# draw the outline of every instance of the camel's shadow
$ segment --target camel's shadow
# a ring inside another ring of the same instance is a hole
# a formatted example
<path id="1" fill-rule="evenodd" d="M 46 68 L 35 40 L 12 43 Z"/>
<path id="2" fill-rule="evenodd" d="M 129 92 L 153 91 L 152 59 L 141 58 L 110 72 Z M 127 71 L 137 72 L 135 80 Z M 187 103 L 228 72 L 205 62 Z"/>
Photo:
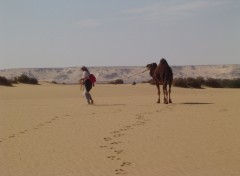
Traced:
<path id="1" fill-rule="evenodd" d="M 214 104 L 214 103 L 200 102 L 182 102 L 184 103 L 180 103 L 178 104 L 189 105 L 207 105 Z"/>
<path id="2" fill-rule="evenodd" d="M 95 106 L 126 106 L 126 104 L 92 104 Z"/>

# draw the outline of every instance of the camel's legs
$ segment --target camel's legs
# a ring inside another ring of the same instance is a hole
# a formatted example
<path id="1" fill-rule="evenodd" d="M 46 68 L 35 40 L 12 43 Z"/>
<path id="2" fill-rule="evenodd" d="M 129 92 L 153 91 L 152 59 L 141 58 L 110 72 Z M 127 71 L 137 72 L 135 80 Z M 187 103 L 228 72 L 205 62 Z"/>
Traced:
<path id="1" fill-rule="evenodd" d="M 165 89 L 166 100 L 166 104 L 168 104 L 168 94 L 167 83 Z"/>
<path id="2" fill-rule="evenodd" d="M 171 84 L 169 84 L 169 93 L 168 91 L 169 95 L 169 103 L 172 103 L 171 96 L 170 97 L 171 93 Z"/>
<path id="3" fill-rule="evenodd" d="M 168 84 L 164 83 L 163 86 L 164 99 L 164 103 L 167 104 L 168 104 L 168 99 L 166 98 L 169 98 L 165 95 L 167 95 L 167 86 L 166 85 Z"/>
<path id="4" fill-rule="evenodd" d="M 156 84 L 158 91 L 158 98 L 157 103 L 160 103 L 160 86 L 157 82 Z"/>

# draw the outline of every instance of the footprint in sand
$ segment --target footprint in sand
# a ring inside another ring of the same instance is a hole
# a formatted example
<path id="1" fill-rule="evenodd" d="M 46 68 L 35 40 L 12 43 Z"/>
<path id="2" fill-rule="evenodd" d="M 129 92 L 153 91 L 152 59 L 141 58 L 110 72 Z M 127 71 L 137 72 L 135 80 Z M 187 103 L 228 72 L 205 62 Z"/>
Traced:
<path id="1" fill-rule="evenodd" d="M 110 143 L 112 145 L 116 145 L 122 143 L 121 141 L 118 141 Z"/>
<path id="2" fill-rule="evenodd" d="M 120 133 L 118 134 L 113 135 L 113 137 L 120 137 L 126 134 Z"/>
<path id="3" fill-rule="evenodd" d="M 107 148 L 109 146 L 98 146 L 101 148 Z"/>
<path id="4" fill-rule="evenodd" d="M 120 131 L 116 131 L 118 130 L 110 132 L 110 134 L 113 134 L 120 133 Z"/>
<path id="5" fill-rule="evenodd" d="M 104 141 L 111 141 L 113 139 L 109 137 L 106 137 L 105 136 Z"/>
<path id="6" fill-rule="evenodd" d="M 146 124 L 146 122 L 139 121 L 134 124 L 132 125 L 137 126 L 142 126 Z"/>
<path id="7" fill-rule="evenodd" d="M 28 130 L 27 129 L 19 132 L 17 133 L 20 135 L 14 134 L 10 136 L 6 138 L 10 139 L 15 138 L 15 137 L 20 136 L 26 133 L 27 132 L 34 130 L 38 130 L 38 129 L 47 125 L 47 124 L 51 124 L 51 123 L 59 118 L 60 117 L 56 116 L 54 117 L 49 121 L 47 121 L 43 123 L 41 123 L 35 126 Z M 2 139 L 1 141 L 0 139 L 0 143 L 4 141 L 4 139 Z M 65 116 L 69 116 L 71 115 L 67 115 Z"/>
<path id="8" fill-rule="evenodd" d="M 132 127 L 129 125 L 124 127 L 127 129 L 130 129 Z"/>
<path id="9" fill-rule="evenodd" d="M 120 129 L 120 131 L 126 131 L 131 129 L 132 130 L 133 129 L 132 126 L 128 125 L 129 126 L 126 126 Z"/>
<path id="10" fill-rule="evenodd" d="M 43 127 L 44 125 L 45 124 L 41 123 L 36 126 L 38 127 Z"/>
<path id="11" fill-rule="evenodd" d="M 124 162 L 120 165 L 122 166 L 120 167 L 131 166 L 132 163 L 130 162 Z"/>
<path id="12" fill-rule="evenodd" d="M 141 117 L 137 117 L 136 119 L 139 120 L 143 120 L 145 118 Z"/>
<path id="13" fill-rule="evenodd" d="M 15 137 L 15 135 L 12 135 L 8 137 L 10 139 Z"/>
<path id="14" fill-rule="evenodd" d="M 113 150 L 116 148 L 114 147 L 110 147 L 107 149 Z"/>
<path id="15" fill-rule="evenodd" d="M 128 129 L 123 129 L 123 128 L 118 131 L 126 131 Z"/>
<path id="16" fill-rule="evenodd" d="M 120 175 L 124 175 L 128 173 L 124 170 L 122 169 L 121 169 L 116 169 L 115 172 L 115 174 Z"/>
<path id="17" fill-rule="evenodd" d="M 115 150 L 114 152 L 117 154 L 119 154 L 125 151 L 123 150 Z"/>
<path id="18" fill-rule="evenodd" d="M 109 156 L 106 158 L 113 160 L 117 157 L 115 156 Z"/>
<path id="19" fill-rule="evenodd" d="M 120 160 L 122 159 L 115 156 L 109 156 L 106 158 L 113 160 Z"/>

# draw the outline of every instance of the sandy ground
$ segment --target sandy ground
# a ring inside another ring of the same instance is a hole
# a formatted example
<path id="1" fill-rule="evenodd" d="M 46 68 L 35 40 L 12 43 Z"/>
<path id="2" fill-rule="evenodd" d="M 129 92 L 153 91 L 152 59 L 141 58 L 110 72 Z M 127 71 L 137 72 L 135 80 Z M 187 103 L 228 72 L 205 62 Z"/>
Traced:
<path id="1" fill-rule="evenodd" d="M 0 86 L 0 176 L 111 176 L 118 175 L 141 176 L 240 176 L 240 89 L 185 89 L 173 87 L 172 94 L 173 104 L 156 104 L 156 87 L 147 84 L 141 85 L 96 85 L 92 91 L 92 95 L 95 101 L 95 105 L 87 105 L 81 94 L 79 86 L 75 85 L 55 85 L 45 83 L 37 86 L 20 84 L 13 87 L 6 87 Z"/>

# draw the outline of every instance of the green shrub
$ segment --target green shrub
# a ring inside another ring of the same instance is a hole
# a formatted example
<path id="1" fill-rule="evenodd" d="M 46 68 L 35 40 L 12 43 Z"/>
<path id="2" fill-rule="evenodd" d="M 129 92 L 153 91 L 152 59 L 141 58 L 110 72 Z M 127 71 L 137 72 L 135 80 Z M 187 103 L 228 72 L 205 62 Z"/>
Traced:
<path id="1" fill-rule="evenodd" d="M 174 78 L 173 82 L 173 86 L 178 87 L 187 88 L 188 86 L 185 78 Z"/>
<path id="2" fill-rule="evenodd" d="M 124 81 L 121 79 L 116 79 L 115 81 L 111 81 L 108 83 L 113 84 L 124 84 Z"/>
<path id="3" fill-rule="evenodd" d="M 18 84 L 18 80 L 17 77 L 13 77 L 15 78 L 11 79 L 12 84 Z"/>
<path id="4" fill-rule="evenodd" d="M 173 82 L 173 86 L 177 87 L 190 88 L 201 88 L 202 85 L 209 87 L 216 88 L 240 88 L 240 78 L 234 79 L 221 79 L 207 78 L 206 80 L 202 77 L 193 78 L 189 77 L 190 78 L 174 78 Z"/>
<path id="5" fill-rule="evenodd" d="M 35 78 L 31 78 L 24 74 L 23 74 L 15 79 L 17 80 L 17 81 L 21 83 L 30 84 L 38 84 L 38 80 Z"/>
<path id="6" fill-rule="evenodd" d="M 186 78 L 186 83 L 188 87 L 197 88 L 201 88 L 201 84 L 202 86 L 201 82 L 202 81 L 194 78 L 188 77 L 190 78 Z"/>
<path id="7" fill-rule="evenodd" d="M 220 79 L 208 78 L 204 83 L 204 85 L 209 87 L 216 88 L 223 88 L 223 84 L 222 86 L 221 81 Z"/>
<path id="8" fill-rule="evenodd" d="M 240 78 L 238 78 L 233 80 L 232 81 L 232 85 L 231 83 L 232 88 L 240 88 Z"/>
<path id="9" fill-rule="evenodd" d="M 230 79 L 225 79 L 221 80 L 222 85 L 226 88 L 240 88 L 240 78 L 236 78 L 238 79 L 228 80 Z"/>
<path id="10" fill-rule="evenodd" d="M 205 82 L 205 81 L 204 77 L 197 77 L 196 79 L 202 86 Z"/>
<path id="11" fill-rule="evenodd" d="M 204 84 L 209 87 L 218 88 L 240 88 L 240 78 L 234 79 L 218 79 L 208 78 L 205 82 Z"/>
<path id="12" fill-rule="evenodd" d="M 0 85 L 8 86 L 12 86 L 12 85 L 11 81 L 4 77 L 0 76 Z"/>

